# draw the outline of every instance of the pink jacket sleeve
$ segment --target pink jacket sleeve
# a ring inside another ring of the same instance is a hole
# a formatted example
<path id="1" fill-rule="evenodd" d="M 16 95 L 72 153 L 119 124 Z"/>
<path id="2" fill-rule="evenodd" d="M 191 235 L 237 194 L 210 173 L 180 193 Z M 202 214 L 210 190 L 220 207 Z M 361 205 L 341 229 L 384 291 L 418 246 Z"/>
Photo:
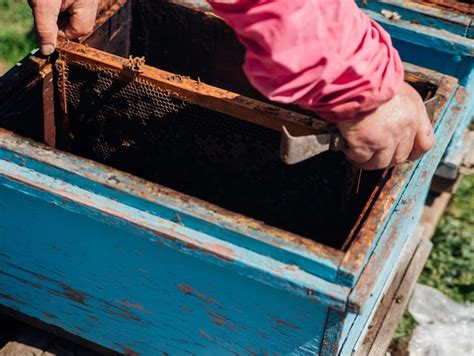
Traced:
<path id="1" fill-rule="evenodd" d="M 357 119 L 360 114 L 374 109 L 394 96 L 402 84 L 403 78 L 403 67 L 397 51 L 393 48 L 388 34 L 358 8 L 353 0 L 208 0 L 217 15 L 221 17 L 234 29 L 240 40 L 247 48 L 244 67 L 245 72 L 253 86 L 270 99 L 282 103 L 292 103 L 316 112 L 325 119 L 334 121 L 350 119 Z"/>

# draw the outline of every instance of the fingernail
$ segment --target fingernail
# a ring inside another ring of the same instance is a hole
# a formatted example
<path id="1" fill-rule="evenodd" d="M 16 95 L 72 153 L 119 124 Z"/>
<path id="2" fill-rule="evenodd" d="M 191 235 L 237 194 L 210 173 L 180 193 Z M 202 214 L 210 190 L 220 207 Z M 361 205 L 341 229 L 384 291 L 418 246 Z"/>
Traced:
<path id="1" fill-rule="evenodd" d="M 48 45 L 44 45 L 40 46 L 40 50 L 43 55 L 48 56 L 52 54 L 54 52 L 55 48 L 52 44 L 46 44 Z"/>

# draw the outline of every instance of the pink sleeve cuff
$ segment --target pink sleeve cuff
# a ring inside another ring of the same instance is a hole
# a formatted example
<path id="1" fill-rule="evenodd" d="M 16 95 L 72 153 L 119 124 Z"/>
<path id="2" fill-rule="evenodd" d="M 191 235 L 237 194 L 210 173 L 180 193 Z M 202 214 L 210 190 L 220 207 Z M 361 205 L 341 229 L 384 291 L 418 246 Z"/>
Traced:
<path id="1" fill-rule="evenodd" d="M 393 47 L 389 36 L 378 24 L 371 20 L 358 8 L 353 0 L 209 0 L 215 12 L 225 20 L 235 31 L 240 40 L 247 48 L 244 69 L 251 83 L 264 95 L 277 102 L 295 104 L 314 111 L 325 119 L 334 121 L 356 119 L 361 113 L 373 110 L 393 97 L 399 89 L 403 81 L 403 68 L 399 55 Z"/>

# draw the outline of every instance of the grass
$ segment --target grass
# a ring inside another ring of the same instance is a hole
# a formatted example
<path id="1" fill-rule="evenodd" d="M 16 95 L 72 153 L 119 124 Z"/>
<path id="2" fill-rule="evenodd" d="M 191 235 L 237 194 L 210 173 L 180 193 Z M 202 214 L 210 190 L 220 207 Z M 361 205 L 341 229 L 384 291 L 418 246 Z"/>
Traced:
<path id="1" fill-rule="evenodd" d="M 468 175 L 463 178 L 460 185 L 438 227 L 432 240 L 434 246 L 423 272 L 418 282 L 436 288 L 454 300 L 459 303 L 474 302 L 474 175 Z M 395 334 L 394 344 L 402 344 L 407 342 L 418 323 L 406 312 Z"/>
<path id="2" fill-rule="evenodd" d="M 3 62 L 3 67 L 9 68 L 30 51 L 36 47 L 35 41 L 35 37 L 33 29 L 33 21 L 30 9 L 26 0 L 0 0 L 0 61 Z"/>

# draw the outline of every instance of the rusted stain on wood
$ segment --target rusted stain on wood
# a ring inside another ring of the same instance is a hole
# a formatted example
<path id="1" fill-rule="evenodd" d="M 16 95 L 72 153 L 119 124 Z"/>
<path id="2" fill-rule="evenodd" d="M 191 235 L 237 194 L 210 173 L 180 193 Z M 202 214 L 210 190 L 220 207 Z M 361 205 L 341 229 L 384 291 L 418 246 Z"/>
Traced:
<path id="1" fill-rule="evenodd" d="M 125 307 L 130 309 L 134 309 L 147 313 L 151 313 L 150 311 L 145 309 L 140 303 L 132 303 L 126 300 L 124 301 L 117 300 L 116 302 L 121 305 Z"/>
<path id="2" fill-rule="evenodd" d="M 197 291 L 193 288 L 185 284 L 181 283 L 177 285 L 178 290 L 183 293 L 183 294 L 188 295 L 195 297 L 204 302 L 212 304 L 219 304 L 219 302 L 212 298 L 202 294 Z"/>
<path id="3" fill-rule="evenodd" d="M 273 320 L 278 324 L 285 326 L 291 329 L 300 329 L 299 327 L 295 325 L 284 320 L 278 319 Z"/>
<path id="4" fill-rule="evenodd" d="M 10 278 L 14 279 L 19 282 L 25 284 L 32 286 L 34 288 L 38 289 L 42 289 L 43 287 L 43 286 L 39 284 L 22 278 L 12 274 L 2 271 L 0 271 L 0 274 L 7 276 Z"/>
<path id="5" fill-rule="evenodd" d="M 118 317 L 126 320 L 141 321 L 141 318 L 135 314 L 127 308 L 123 307 L 119 307 L 109 302 L 105 301 L 103 301 L 105 305 L 105 310 L 109 313 Z"/>
<path id="6" fill-rule="evenodd" d="M 205 254 L 210 255 L 229 262 L 234 262 L 233 256 L 235 252 L 230 248 L 222 244 L 212 243 L 201 243 L 182 234 L 174 230 L 162 227 L 159 231 L 150 231 L 155 235 L 163 239 L 174 242 L 178 242 L 188 249 L 198 251 Z"/>
<path id="7" fill-rule="evenodd" d="M 201 336 L 206 339 L 210 341 L 214 341 L 214 340 L 206 331 L 202 330 L 199 331 L 200 336 Z"/>
<path id="8" fill-rule="evenodd" d="M 123 350 L 124 355 L 131 356 L 140 356 L 140 353 L 137 352 L 133 350 L 127 348 Z"/>
<path id="9" fill-rule="evenodd" d="M 185 312 L 190 313 L 194 312 L 192 311 L 194 310 L 186 306 L 182 306 L 179 308 Z"/>
<path id="10" fill-rule="evenodd" d="M 215 324 L 219 326 L 226 326 L 228 323 L 228 319 L 223 316 L 217 313 L 212 311 L 213 310 L 208 310 L 208 314 L 211 319 L 211 321 Z"/>
<path id="11" fill-rule="evenodd" d="M 57 319 L 57 315 L 56 317 L 54 314 L 47 312 L 43 312 L 43 314 L 46 318 L 51 319 Z"/>
<path id="12" fill-rule="evenodd" d="M 16 298 L 8 294 L 4 293 L 0 293 L 0 299 L 2 299 L 14 302 L 22 305 L 26 305 L 26 303 L 20 301 Z"/>
<path id="13" fill-rule="evenodd" d="M 85 301 L 89 296 L 88 294 L 73 288 L 66 284 L 55 280 L 46 276 L 33 272 L 16 265 L 12 263 L 8 263 L 8 265 L 14 268 L 30 275 L 38 279 L 43 281 L 47 281 L 56 285 L 62 289 L 64 293 L 59 293 L 58 291 L 50 289 L 50 293 L 60 295 L 63 297 L 79 304 L 86 305 Z M 31 285 L 30 281 L 27 283 Z"/>
<path id="14" fill-rule="evenodd" d="M 66 298 L 78 303 L 81 304 L 85 305 L 85 301 L 88 296 L 89 295 L 85 293 L 75 289 L 63 283 L 58 283 L 58 284 L 65 292 L 64 294 Z"/>

